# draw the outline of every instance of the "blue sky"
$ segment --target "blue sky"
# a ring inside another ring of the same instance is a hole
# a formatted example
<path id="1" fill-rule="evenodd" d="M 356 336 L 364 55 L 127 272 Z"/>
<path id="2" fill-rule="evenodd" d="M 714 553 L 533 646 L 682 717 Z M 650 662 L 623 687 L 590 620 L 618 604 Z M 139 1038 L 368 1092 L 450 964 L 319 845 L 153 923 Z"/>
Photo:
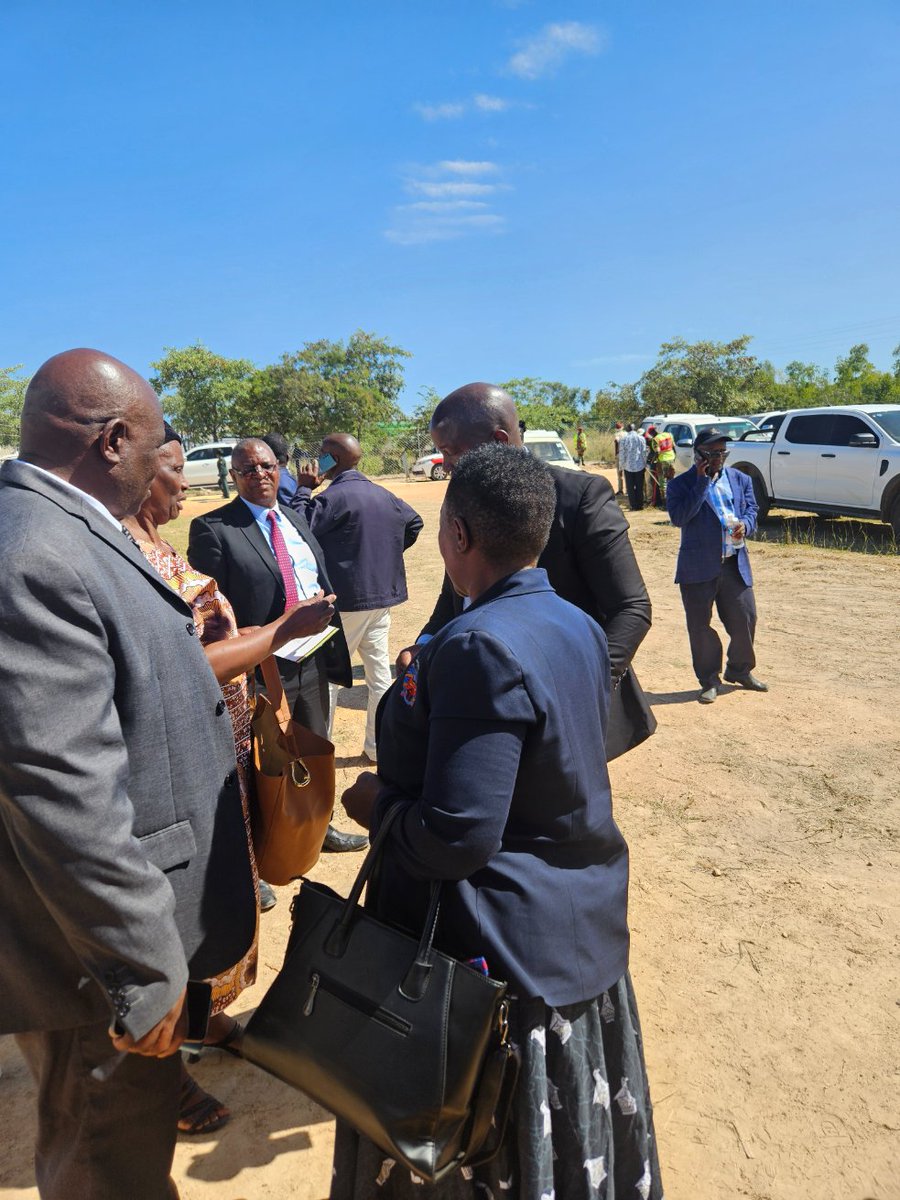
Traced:
<path id="1" fill-rule="evenodd" d="M 534 375 L 589 387 L 635 379 L 669 337 L 724 339 L 752 332 L 755 352 L 781 366 L 794 357 L 832 366 L 853 342 L 866 341 L 884 369 L 900 336 L 900 102 L 900 5 L 896 0 L 719 2 L 482 0 L 350 0 L 275 2 L 5 0 L 0 8 L 2 159 L 0 190 L 0 366 L 23 362 L 28 370 L 68 345 L 97 345 L 145 372 L 164 347 L 201 340 L 220 353 L 266 363 L 314 338 L 344 338 L 357 328 L 375 331 L 411 351 L 405 405 L 427 384 L 444 393 L 469 380 Z"/>

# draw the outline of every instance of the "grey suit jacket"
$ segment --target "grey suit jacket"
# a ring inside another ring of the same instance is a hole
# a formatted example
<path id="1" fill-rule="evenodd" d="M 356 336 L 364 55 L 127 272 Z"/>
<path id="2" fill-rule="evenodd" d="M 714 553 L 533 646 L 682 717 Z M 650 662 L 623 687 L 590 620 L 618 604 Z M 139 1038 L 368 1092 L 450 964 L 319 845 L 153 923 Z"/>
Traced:
<path id="1" fill-rule="evenodd" d="M 64 486 L 15 461 L 0 468 L 0 964 L 0 1033 L 71 1027 L 112 1017 L 139 1038 L 171 1008 L 188 978 L 206 979 L 238 961 L 251 944 L 256 919 L 252 878 L 236 773 L 232 724 L 191 620 L 191 610 L 114 525 Z"/>

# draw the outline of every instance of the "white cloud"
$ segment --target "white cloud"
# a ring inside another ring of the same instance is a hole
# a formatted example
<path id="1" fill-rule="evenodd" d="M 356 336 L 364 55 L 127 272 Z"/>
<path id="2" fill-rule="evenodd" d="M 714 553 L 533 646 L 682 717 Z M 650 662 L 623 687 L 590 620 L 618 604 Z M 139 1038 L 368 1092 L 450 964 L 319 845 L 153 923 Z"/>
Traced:
<path id="1" fill-rule="evenodd" d="M 511 57 L 507 65 L 508 70 L 522 78 L 532 80 L 551 74 L 572 54 L 597 54 L 603 47 L 605 41 L 598 29 L 578 22 L 571 21 L 547 24 L 540 32 L 521 44 L 519 51 Z"/>
<path id="2" fill-rule="evenodd" d="M 464 181 L 444 181 L 410 180 L 407 186 L 410 191 L 435 199 L 446 197 L 469 197 L 490 195 L 498 190 L 498 185 Z"/>
<path id="3" fill-rule="evenodd" d="M 461 214 L 410 213 L 406 210 L 411 206 L 402 206 L 395 210 L 395 223 L 383 234 L 388 240 L 400 245 L 418 245 L 459 238 L 472 233 L 501 233 L 505 226 L 505 217 L 495 213 Z"/>
<path id="4" fill-rule="evenodd" d="M 425 120 L 430 121 L 456 119 L 462 117 L 466 110 L 466 105 L 461 102 L 451 102 L 439 104 L 429 104 L 418 102 L 413 107 Z"/>
<path id="5" fill-rule="evenodd" d="M 415 102 L 412 109 L 427 121 L 454 120 L 473 112 L 484 115 L 504 112 L 513 107 L 522 107 L 521 104 L 501 97 L 478 93 L 469 98 L 440 103 Z"/>
<path id="6" fill-rule="evenodd" d="M 458 199 L 443 201 L 419 201 L 398 207 L 397 211 L 411 211 L 441 213 L 465 211 L 482 210 L 489 208 L 489 204 L 484 201 Z"/>
<path id="7" fill-rule="evenodd" d="M 508 110 L 511 106 L 511 101 L 500 97 L 479 93 L 474 96 L 472 102 L 477 110 L 484 112 L 502 112 Z"/>
<path id="8" fill-rule="evenodd" d="M 488 161 L 444 160 L 437 164 L 438 170 L 444 173 L 468 176 L 491 174 L 495 174 L 500 170 L 496 163 Z"/>

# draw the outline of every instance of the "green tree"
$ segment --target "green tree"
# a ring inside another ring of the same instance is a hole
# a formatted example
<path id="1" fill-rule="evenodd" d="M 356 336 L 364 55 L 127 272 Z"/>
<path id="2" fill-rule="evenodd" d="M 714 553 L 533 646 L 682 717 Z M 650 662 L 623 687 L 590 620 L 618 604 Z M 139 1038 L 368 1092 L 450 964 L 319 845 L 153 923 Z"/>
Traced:
<path id="1" fill-rule="evenodd" d="M 585 411 L 591 403 L 590 389 L 569 386 L 557 381 L 549 381 L 532 377 L 525 377 L 510 380 L 499 385 L 514 398 L 520 420 L 524 420 L 530 429 L 548 429 L 560 430 L 577 424 L 584 416 Z"/>
<path id="2" fill-rule="evenodd" d="M 611 381 L 603 388 L 598 389 L 595 395 L 593 405 L 588 414 L 589 419 L 601 426 L 605 425 L 611 428 L 617 420 L 625 424 L 640 420 L 641 408 L 637 385 L 633 383 L 619 384 Z"/>
<path id="3" fill-rule="evenodd" d="M 22 364 L 10 367 L 0 368 L 0 446 L 19 447 L 19 428 L 25 393 L 28 383 L 28 378 L 17 377 L 17 373 L 22 370 Z"/>
<path id="4" fill-rule="evenodd" d="M 163 357 L 150 365 L 156 373 L 149 381 L 163 401 L 163 407 L 180 433 L 196 443 L 240 432 L 235 419 L 244 411 L 254 373 L 253 363 L 245 359 L 230 359 L 216 354 L 198 342 L 185 348 L 165 348 Z"/>
<path id="5" fill-rule="evenodd" d="M 309 451 L 315 448 L 327 427 L 330 395 L 319 377 L 308 369 L 299 352 L 283 355 L 280 361 L 255 372 L 251 380 L 247 396 L 236 403 L 233 416 L 236 429 L 243 437 L 274 430 L 284 434 L 288 440 Z"/>
<path id="6" fill-rule="evenodd" d="M 869 346 L 863 343 L 852 346 L 845 358 L 838 357 L 835 368 L 835 383 L 840 387 L 850 387 L 854 384 L 859 383 L 867 377 L 875 373 L 875 368 L 869 359 Z"/>
<path id="7" fill-rule="evenodd" d="M 378 423 L 391 422 L 404 416 L 397 403 L 404 382 L 403 359 L 411 357 L 409 352 L 373 334 L 358 329 L 346 342 L 323 340 L 307 343 L 297 354 L 298 361 L 313 379 L 314 385 L 325 402 L 326 432 L 339 431 L 352 433 L 361 440 L 366 429 Z"/>
<path id="8" fill-rule="evenodd" d="M 774 384 L 774 370 L 769 363 L 762 363 L 747 350 L 752 336 L 743 335 L 729 342 L 700 341 L 692 344 L 680 337 L 662 344 L 657 361 L 640 379 L 639 386 L 643 412 L 649 414 L 667 412 L 706 412 L 722 415 L 759 411 L 766 407 Z"/>

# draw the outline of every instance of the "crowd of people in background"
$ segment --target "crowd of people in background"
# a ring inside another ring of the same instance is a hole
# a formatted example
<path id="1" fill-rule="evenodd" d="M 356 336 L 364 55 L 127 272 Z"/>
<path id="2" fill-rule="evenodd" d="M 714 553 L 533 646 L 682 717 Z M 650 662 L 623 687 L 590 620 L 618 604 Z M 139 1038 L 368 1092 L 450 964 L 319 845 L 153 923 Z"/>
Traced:
<path id="1" fill-rule="evenodd" d="M 446 574 L 432 613 L 414 644 L 399 651 L 393 682 L 388 645 L 392 610 L 409 596 L 404 557 L 424 528 L 413 507 L 360 472 L 361 446 L 349 433 L 333 432 L 290 474 L 290 445 L 277 431 L 242 439 L 217 469 L 224 503 L 193 518 L 184 557 L 164 537 L 187 496 L 182 445 L 146 381 L 113 357 L 80 349 L 52 357 L 33 377 L 25 399 L 19 457 L 0 469 L 1 632 L 0 953 L 7 985 L 0 994 L 0 1032 L 14 1033 L 38 1085 L 37 1183 L 44 1199 L 157 1200 L 178 1196 L 170 1175 L 176 1133 L 211 1133 L 230 1113 L 190 1077 L 177 1050 L 188 1041 L 240 1055 L 241 1026 L 224 1011 L 256 979 L 261 916 L 277 899 L 257 870 L 251 834 L 251 692 L 265 690 L 258 664 L 273 653 L 294 720 L 330 739 L 338 689 L 353 685 L 351 658 L 360 655 L 368 692 L 360 776 L 341 799 L 359 834 L 328 827 L 324 851 L 361 851 L 391 804 L 403 806 L 388 835 L 374 905 L 381 920 L 406 925 L 427 907 L 430 880 L 445 881 L 437 944 L 510 983 L 512 1033 L 523 1060 L 511 1123 L 494 1158 L 428 1189 L 343 1121 L 337 1126 L 333 1198 L 510 1195 L 662 1199 L 662 1188 L 637 1007 L 628 972 L 628 850 L 613 818 L 607 762 L 647 738 L 656 724 L 633 672 L 633 657 L 651 627 L 651 604 L 614 489 L 602 474 L 550 469 L 527 453 L 512 397 L 486 382 L 457 388 L 434 409 L 430 432 L 450 477 L 436 535 Z M 722 684 L 723 648 L 709 622 L 714 604 L 730 637 L 723 679 L 753 691 L 767 690 L 753 674 L 756 609 L 745 539 L 754 529 L 756 505 L 745 477 L 725 466 L 726 441 L 713 429 L 697 439 L 694 467 L 674 479 L 671 435 L 616 429 L 617 481 L 634 511 L 643 507 L 648 462 L 651 497 L 683 531 L 677 569 L 701 703 L 713 703 Z M 575 456 L 583 463 L 587 445 L 579 426 Z"/>

